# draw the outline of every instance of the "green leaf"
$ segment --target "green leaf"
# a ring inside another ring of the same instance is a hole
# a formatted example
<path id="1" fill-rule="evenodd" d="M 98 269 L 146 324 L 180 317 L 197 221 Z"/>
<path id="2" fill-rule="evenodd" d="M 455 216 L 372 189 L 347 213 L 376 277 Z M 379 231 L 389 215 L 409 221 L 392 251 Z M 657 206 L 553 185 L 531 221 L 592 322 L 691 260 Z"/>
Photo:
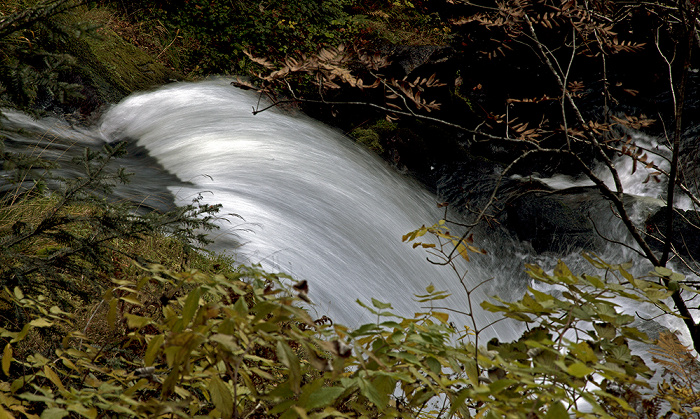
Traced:
<path id="1" fill-rule="evenodd" d="M 659 276 L 666 277 L 670 277 L 673 273 L 673 271 L 672 270 L 665 267 L 657 266 L 654 268 L 655 274 L 656 272 Z"/>
<path id="2" fill-rule="evenodd" d="M 569 414 L 563 404 L 559 401 L 556 401 L 550 408 L 544 418 L 545 419 L 555 419 L 568 418 Z"/>
<path id="3" fill-rule="evenodd" d="M 144 358 L 144 362 L 145 366 L 152 366 L 155 360 L 155 358 L 159 350 L 162 346 L 164 341 L 164 335 L 157 335 L 152 338 L 148 344 L 147 350 L 146 350 Z"/>
<path id="4" fill-rule="evenodd" d="M 575 362 L 577 363 L 572 364 L 567 368 L 567 372 L 571 375 L 575 377 L 580 378 L 584 377 L 594 371 L 593 369 L 580 362 Z"/>
<path id="5" fill-rule="evenodd" d="M 302 376 L 301 371 L 301 366 L 298 357 L 286 343 L 281 340 L 277 342 L 277 354 L 280 361 L 284 365 L 289 369 L 291 387 L 295 394 L 299 394 Z"/>
<path id="6" fill-rule="evenodd" d="M 66 410 L 61 408 L 48 408 L 50 409 L 45 409 L 42 413 L 40 417 L 42 419 L 60 419 L 65 417 L 69 415 L 69 411 Z"/>
<path id="7" fill-rule="evenodd" d="M 128 326 L 128 328 L 139 329 L 145 326 L 150 323 L 151 323 L 151 319 L 147 317 L 140 316 L 129 313 L 125 313 L 124 316 L 126 317 Z"/>
<path id="8" fill-rule="evenodd" d="M 14 295 L 17 300 L 21 300 L 24 299 L 24 295 L 20 288 L 19 287 L 15 287 L 14 290 Z"/>
<path id="9" fill-rule="evenodd" d="M 201 295 L 201 288 L 197 287 L 189 293 L 186 300 L 183 308 L 182 315 L 183 327 L 186 327 L 192 319 L 196 311 L 199 306 L 199 302 Z"/>
<path id="10" fill-rule="evenodd" d="M 111 299 L 109 302 L 109 309 L 107 315 L 107 322 L 110 328 L 112 328 L 116 327 L 116 320 L 117 306 L 118 300 L 116 299 Z"/>
<path id="11" fill-rule="evenodd" d="M 39 318 L 32 320 L 29 324 L 34 327 L 50 327 L 54 325 L 54 323 L 44 318 Z"/>
<path id="12" fill-rule="evenodd" d="M 517 380 L 509 379 L 500 379 L 496 381 L 495 381 L 488 386 L 491 394 L 495 395 L 504 389 L 514 384 L 518 383 L 518 381 Z"/>
<path id="13" fill-rule="evenodd" d="M 580 342 L 571 344 L 570 349 L 572 355 L 576 356 L 577 359 L 583 362 L 598 362 L 598 358 L 595 353 L 585 340 L 584 342 Z"/>
<path id="14" fill-rule="evenodd" d="M 238 344 L 236 340 L 233 336 L 225 334 L 216 334 L 211 336 L 210 340 L 216 342 L 221 345 L 227 350 L 233 354 L 236 354 L 241 351 L 241 347 Z"/>
<path id="15" fill-rule="evenodd" d="M 557 265 L 552 273 L 556 276 L 560 278 L 570 278 L 574 275 L 572 273 L 566 265 L 562 260 L 558 260 Z"/>
<path id="16" fill-rule="evenodd" d="M 390 303 L 384 303 L 379 301 L 374 298 L 371 299 L 371 300 L 374 307 L 378 308 L 379 309 L 393 309 L 393 308 Z"/>
<path id="17" fill-rule="evenodd" d="M 427 357 L 425 361 L 428 367 L 432 372 L 436 374 L 440 374 L 442 372 L 442 368 L 440 362 L 436 359 L 433 357 Z"/>
<path id="18" fill-rule="evenodd" d="M 609 323 L 594 323 L 594 327 L 600 339 L 604 339 L 611 340 L 616 337 L 616 328 Z"/>
<path id="19" fill-rule="evenodd" d="M 380 409 L 383 409 L 388 401 L 388 396 L 386 395 L 382 396 L 372 382 L 362 377 L 358 377 L 357 382 L 361 393 L 375 406 Z"/>
<path id="20" fill-rule="evenodd" d="M 310 395 L 306 404 L 306 409 L 309 410 L 317 409 L 331 405 L 335 402 L 337 398 L 341 396 L 345 390 L 344 388 L 340 387 L 322 387 Z"/>
<path id="21" fill-rule="evenodd" d="M 43 370 L 45 377 L 49 379 L 52 383 L 62 390 L 66 390 L 62 383 L 56 372 L 47 364 L 43 366 Z"/>
<path id="22" fill-rule="evenodd" d="M 235 312 L 240 316 L 242 317 L 247 315 L 248 313 L 248 307 L 246 303 L 244 298 L 238 298 L 233 307 Z"/>
<path id="23" fill-rule="evenodd" d="M 233 414 L 233 398 L 230 390 L 226 384 L 217 376 L 213 376 L 209 381 L 208 389 L 211 396 L 212 401 L 218 410 L 220 411 L 223 418 L 230 418 Z"/>

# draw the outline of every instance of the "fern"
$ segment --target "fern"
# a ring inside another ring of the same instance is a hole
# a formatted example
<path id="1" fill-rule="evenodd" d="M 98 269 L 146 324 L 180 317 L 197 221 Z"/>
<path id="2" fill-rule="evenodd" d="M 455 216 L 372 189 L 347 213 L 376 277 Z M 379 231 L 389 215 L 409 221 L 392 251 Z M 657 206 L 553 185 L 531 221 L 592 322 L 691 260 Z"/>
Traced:
<path id="1" fill-rule="evenodd" d="M 658 397 L 670 404 L 671 408 L 667 414 L 673 413 L 683 418 L 698 417 L 700 409 L 700 394 L 698 387 L 700 380 L 700 364 L 697 358 L 687 346 L 683 345 L 675 334 L 667 332 L 661 332 L 656 347 L 649 350 L 652 355 L 652 360 L 662 367 L 662 375 L 664 381 L 657 386 Z"/>

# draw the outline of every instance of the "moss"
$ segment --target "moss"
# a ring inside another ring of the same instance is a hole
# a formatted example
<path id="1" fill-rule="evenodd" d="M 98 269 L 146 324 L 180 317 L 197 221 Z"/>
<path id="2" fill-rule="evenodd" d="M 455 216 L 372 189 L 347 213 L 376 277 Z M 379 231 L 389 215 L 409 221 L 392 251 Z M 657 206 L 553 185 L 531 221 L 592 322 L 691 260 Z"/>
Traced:
<path id="1" fill-rule="evenodd" d="M 384 119 L 382 119 L 377 121 L 372 125 L 366 128 L 356 128 L 349 133 L 356 141 L 358 143 L 381 155 L 385 152 L 384 145 L 387 141 L 398 129 L 397 125 Z"/>
<path id="2" fill-rule="evenodd" d="M 95 30 L 87 31 L 80 36 L 73 37 L 67 40 L 64 46 L 67 51 L 78 59 L 78 72 L 87 79 L 88 83 L 96 88 L 101 99 L 107 102 L 114 102 L 133 92 L 148 89 L 183 77 L 159 63 L 145 51 L 124 40 L 104 22 L 104 10 L 94 9 L 78 8 L 74 12 L 61 17 L 66 20 L 66 24 L 79 28 L 86 22 L 96 22 L 100 27 Z"/>
<path id="3" fill-rule="evenodd" d="M 370 128 L 357 128 L 350 133 L 355 139 L 357 143 L 361 144 L 366 147 L 379 154 L 383 154 L 384 149 L 380 141 L 380 137 L 377 132 Z"/>

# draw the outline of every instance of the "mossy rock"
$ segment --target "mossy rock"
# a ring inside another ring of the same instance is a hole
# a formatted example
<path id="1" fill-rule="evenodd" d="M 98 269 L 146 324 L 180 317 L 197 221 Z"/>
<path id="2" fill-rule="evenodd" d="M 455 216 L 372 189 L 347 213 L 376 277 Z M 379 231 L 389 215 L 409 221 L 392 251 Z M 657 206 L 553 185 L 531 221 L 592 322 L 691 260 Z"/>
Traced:
<path id="1" fill-rule="evenodd" d="M 161 64 L 145 51 L 126 41 L 111 29 L 103 26 L 99 29 L 70 38 L 64 46 L 67 52 L 76 58 L 78 65 L 76 70 L 82 84 L 89 89 L 94 88 L 98 101 L 110 103 L 117 102 L 127 95 L 136 91 L 146 90 L 184 77 Z M 89 16 L 89 12 L 84 13 L 72 13 L 63 17 L 68 25 L 79 27 Z"/>
<path id="2" fill-rule="evenodd" d="M 396 124 L 383 120 L 379 120 L 372 125 L 366 128 L 356 128 L 351 131 L 351 136 L 355 139 L 357 143 L 361 144 L 378 154 L 383 154 L 385 150 L 383 144 L 389 136 L 393 134 L 397 129 Z"/>

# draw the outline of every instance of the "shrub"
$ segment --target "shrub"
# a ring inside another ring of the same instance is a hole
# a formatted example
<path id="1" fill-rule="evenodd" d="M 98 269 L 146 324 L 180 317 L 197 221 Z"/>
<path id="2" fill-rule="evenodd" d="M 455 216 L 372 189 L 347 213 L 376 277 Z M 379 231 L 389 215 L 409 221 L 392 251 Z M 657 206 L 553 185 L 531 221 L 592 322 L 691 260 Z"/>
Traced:
<path id="1" fill-rule="evenodd" d="M 627 297 L 641 303 L 658 302 L 668 291 L 641 279 L 627 280 L 626 266 L 609 265 L 591 256 L 590 261 L 604 271 L 604 276 L 574 275 L 561 262 L 551 275 L 532 265 L 529 271 L 534 281 L 561 287 L 560 298 L 532 289 L 516 302 L 485 303 L 485 307 L 530 326 L 515 342 L 490 341 L 485 347 L 474 340 L 483 331 L 466 329 L 461 332 L 452 325 L 449 311 L 429 309 L 408 319 L 392 313 L 390 304 L 373 299 L 365 306 L 378 320 L 351 330 L 324 317 L 314 320 L 300 304 L 309 286 L 282 275 L 266 273 L 258 267 L 242 267 L 226 275 L 211 275 L 192 270 L 173 272 L 159 265 L 143 266 L 142 278 L 115 280 L 87 321 L 77 319 L 42 296 L 4 289 L 3 298 L 26 311 L 31 319 L 20 331 L 0 330 L 5 343 L 1 367 L 8 380 L 0 382 L 0 407 L 9 414 L 95 417 L 105 415 L 153 416 L 276 417 L 462 417 L 553 418 L 573 414 L 578 417 L 660 417 L 664 399 L 673 400 L 690 371 L 679 366 L 698 363 L 683 346 L 666 337 L 656 354 L 663 357 L 674 385 L 661 384 L 662 394 L 656 399 L 646 398 L 639 389 L 647 388 L 650 371 L 643 360 L 630 352 L 630 341 L 648 342 L 648 338 L 632 324 L 634 317 L 619 312 L 615 299 Z M 37 332 L 51 328 L 61 344 L 35 351 Z M 416 299 L 432 306 L 447 296 L 430 286 Z M 685 397 L 682 403 L 674 403 L 672 410 L 689 416 L 697 403 Z M 644 415 L 642 409 L 656 409 L 658 416 Z M 593 411 L 587 413 L 578 409 L 586 401 Z"/>
<path id="2" fill-rule="evenodd" d="M 295 2 L 277 1 L 262 3 L 248 0 L 235 2 L 218 0 L 214 1 L 194 0 L 167 2 L 155 0 L 143 0 L 129 5 L 126 13 L 136 13 L 138 21 L 163 23 L 170 33 L 179 33 L 183 43 L 194 46 L 188 50 L 182 49 L 176 52 L 184 55 L 182 72 L 198 74 L 230 74 L 243 73 L 248 67 L 243 51 L 247 49 L 280 59 L 289 53 L 310 53 L 325 45 L 334 45 L 347 41 L 354 30 L 352 17 L 344 10 L 348 0 L 337 0 L 320 2 L 305 0 Z M 120 1 L 115 7 L 123 6 Z"/>

